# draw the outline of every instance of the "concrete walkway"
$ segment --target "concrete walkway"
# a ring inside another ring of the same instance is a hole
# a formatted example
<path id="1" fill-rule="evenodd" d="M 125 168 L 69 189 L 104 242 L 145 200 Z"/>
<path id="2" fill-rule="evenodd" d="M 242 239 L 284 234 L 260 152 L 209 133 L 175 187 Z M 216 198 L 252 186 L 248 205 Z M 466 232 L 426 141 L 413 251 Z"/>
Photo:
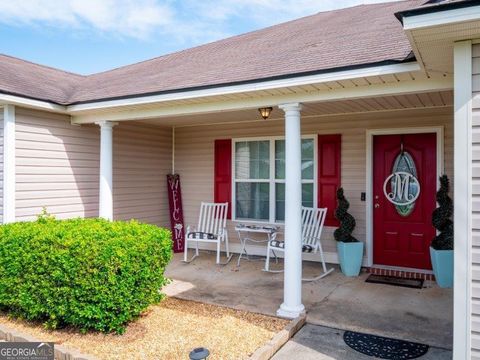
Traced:
<path id="1" fill-rule="evenodd" d="M 347 278 L 337 269 L 323 280 L 303 284 L 303 301 L 307 311 L 307 322 L 332 328 L 356 331 L 422 343 L 441 348 L 452 349 L 452 314 L 453 304 L 452 291 L 438 288 L 434 283 L 427 282 L 424 289 L 413 289 L 377 284 L 365 283 L 367 273 L 355 278 Z M 271 315 L 275 314 L 283 299 L 283 275 L 262 272 L 264 261 L 242 261 L 240 267 L 236 267 L 236 257 L 227 266 L 216 266 L 213 254 L 201 252 L 200 257 L 189 264 L 181 263 L 181 254 L 176 254 L 165 274 L 175 280 L 164 289 L 167 295 Z M 304 262 L 304 276 L 319 274 L 320 267 L 318 263 Z"/>
<path id="2" fill-rule="evenodd" d="M 344 331 L 325 327 L 307 324 L 289 341 L 275 354 L 272 360 L 289 360 L 293 359 L 312 360 L 370 360 L 373 358 L 360 353 L 347 346 L 343 340 L 343 335 Z M 430 348 L 426 354 L 418 359 L 421 360 L 452 360 L 452 354 L 450 350 L 434 348 Z"/>

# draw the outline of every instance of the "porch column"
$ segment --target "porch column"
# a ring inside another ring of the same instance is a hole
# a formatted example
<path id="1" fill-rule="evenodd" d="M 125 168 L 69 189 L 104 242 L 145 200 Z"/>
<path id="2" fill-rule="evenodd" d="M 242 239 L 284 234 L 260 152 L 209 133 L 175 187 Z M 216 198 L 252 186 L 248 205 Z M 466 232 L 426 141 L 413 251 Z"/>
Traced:
<path id="1" fill-rule="evenodd" d="M 15 199 L 16 176 L 15 163 L 16 158 L 15 151 L 15 106 L 11 105 L 4 105 L 3 110 L 3 120 L 4 124 L 3 135 L 3 147 L 4 151 L 3 156 L 3 223 L 15 222 L 15 210 L 16 212 Z"/>
<path id="2" fill-rule="evenodd" d="M 99 191 L 99 217 L 101 217 L 109 220 L 113 220 L 113 206 L 112 183 L 112 149 L 113 143 L 112 130 L 115 123 L 107 121 L 102 121 L 97 123 L 100 127 L 100 168 Z"/>
<path id="3" fill-rule="evenodd" d="M 289 104 L 283 104 L 278 107 L 285 112 L 285 145 L 286 161 L 285 166 L 286 170 L 285 185 L 285 227 L 284 290 L 284 300 L 277 312 L 279 316 L 291 318 L 299 316 L 305 309 L 301 299 L 302 285 L 302 272 L 301 217 L 302 195 L 301 170 L 301 130 L 300 118 L 301 104 L 297 103 L 291 103 Z"/>
<path id="4" fill-rule="evenodd" d="M 454 188 L 454 289 L 453 296 L 454 306 L 453 359 L 470 359 L 471 339 L 471 321 L 472 253 L 472 227 L 478 229 L 479 224 L 472 219 L 472 213 L 477 210 L 472 208 L 472 197 L 479 192 L 472 178 L 479 176 L 472 172 L 472 162 L 474 165 L 476 159 L 471 156 L 476 153 L 472 150 L 472 133 L 474 129 L 472 114 L 472 45 L 471 41 L 462 41 L 454 43 Z"/>

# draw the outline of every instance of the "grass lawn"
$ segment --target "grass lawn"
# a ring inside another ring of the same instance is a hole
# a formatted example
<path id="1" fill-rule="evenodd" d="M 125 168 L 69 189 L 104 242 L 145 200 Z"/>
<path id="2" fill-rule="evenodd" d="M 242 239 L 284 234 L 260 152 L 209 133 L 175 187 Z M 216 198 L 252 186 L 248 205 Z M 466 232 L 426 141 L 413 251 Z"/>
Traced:
<path id="1" fill-rule="evenodd" d="M 43 341 L 52 341 L 59 344 L 76 349 L 83 353 L 93 355 L 100 359 L 188 359 L 188 354 L 193 348 L 202 346 L 208 348 L 211 353 L 210 359 L 245 359 L 259 347 L 272 338 L 274 334 L 286 326 L 288 321 L 267 316 L 200 303 L 172 298 L 167 298 L 158 305 L 151 306 L 148 311 L 137 320 L 130 324 L 123 335 L 92 333 L 83 335 L 72 329 L 67 329 L 51 331 L 45 330 L 42 325 L 33 324 L 23 321 L 10 319 L 4 315 L 0 315 L 0 322 L 8 327 L 33 336 Z"/>

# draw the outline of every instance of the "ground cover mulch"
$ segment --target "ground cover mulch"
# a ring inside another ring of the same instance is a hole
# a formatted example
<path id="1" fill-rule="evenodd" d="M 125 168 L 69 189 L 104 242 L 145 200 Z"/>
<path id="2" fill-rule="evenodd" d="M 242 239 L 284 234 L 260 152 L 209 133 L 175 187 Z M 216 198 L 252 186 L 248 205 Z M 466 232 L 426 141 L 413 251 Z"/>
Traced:
<path id="1" fill-rule="evenodd" d="M 0 323 L 10 328 L 35 337 L 42 341 L 50 341 L 69 347 L 105 360 L 162 359 L 188 359 L 188 354 L 194 347 L 207 347 L 211 353 L 209 360 L 245 359 L 287 325 L 287 321 L 281 319 L 234 309 L 173 298 L 167 298 L 159 304 L 152 306 L 137 320 L 129 324 L 123 335 L 94 333 L 81 334 L 76 329 L 47 330 L 41 325 L 10 318 L 4 314 L 0 314 Z"/>

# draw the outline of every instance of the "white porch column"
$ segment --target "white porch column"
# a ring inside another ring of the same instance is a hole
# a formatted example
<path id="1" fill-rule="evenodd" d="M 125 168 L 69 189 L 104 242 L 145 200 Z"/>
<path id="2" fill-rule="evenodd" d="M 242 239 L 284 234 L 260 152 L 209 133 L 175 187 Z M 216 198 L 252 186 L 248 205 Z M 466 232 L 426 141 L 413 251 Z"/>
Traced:
<path id="1" fill-rule="evenodd" d="M 15 186 L 16 182 L 15 177 L 16 173 L 15 164 L 15 107 L 12 105 L 5 105 L 3 108 L 3 145 L 4 149 L 3 158 L 3 223 L 15 222 Z"/>
<path id="2" fill-rule="evenodd" d="M 286 161 L 285 166 L 286 170 L 285 187 L 285 224 L 284 293 L 284 301 L 276 312 L 279 316 L 291 318 L 299 316 L 305 309 L 301 299 L 302 293 L 302 272 L 301 217 L 302 195 L 301 170 L 301 131 L 300 116 L 301 104 L 297 103 L 291 103 L 289 104 L 283 104 L 278 107 L 285 112 L 285 143 Z"/>
<path id="3" fill-rule="evenodd" d="M 115 123 L 107 121 L 102 121 L 97 123 L 100 127 L 100 170 L 99 193 L 99 217 L 101 217 L 109 220 L 113 220 L 113 206 L 112 183 L 112 177 L 113 167 L 112 163 L 113 129 Z"/>
<path id="4" fill-rule="evenodd" d="M 471 339 L 471 306 L 472 268 L 472 225 L 478 225 L 472 223 L 472 116 L 472 45 L 471 41 L 463 41 L 454 43 L 454 188 L 454 291 L 453 295 L 454 307 L 453 359 L 470 359 Z"/>

